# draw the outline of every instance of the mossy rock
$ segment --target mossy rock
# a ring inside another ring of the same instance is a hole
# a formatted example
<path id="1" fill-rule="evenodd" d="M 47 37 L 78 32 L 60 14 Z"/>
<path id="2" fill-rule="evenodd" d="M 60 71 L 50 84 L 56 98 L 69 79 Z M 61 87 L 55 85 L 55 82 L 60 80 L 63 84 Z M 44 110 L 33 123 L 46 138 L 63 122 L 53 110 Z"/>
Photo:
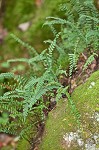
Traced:
<path id="1" fill-rule="evenodd" d="M 85 84 L 78 86 L 73 93 L 71 98 L 73 102 L 74 102 L 77 109 L 81 116 L 80 121 L 80 128 L 78 125 L 77 120 L 77 116 L 75 120 L 76 113 L 75 116 L 71 111 L 71 107 L 67 100 L 60 100 L 57 105 L 55 109 L 50 112 L 48 118 L 46 122 L 45 131 L 43 136 L 42 141 L 39 147 L 39 150 L 82 150 L 98 150 L 99 146 L 98 144 L 99 136 L 98 132 L 99 126 L 98 127 L 99 115 L 99 109 L 98 105 L 99 99 L 99 71 L 94 72 Z"/>

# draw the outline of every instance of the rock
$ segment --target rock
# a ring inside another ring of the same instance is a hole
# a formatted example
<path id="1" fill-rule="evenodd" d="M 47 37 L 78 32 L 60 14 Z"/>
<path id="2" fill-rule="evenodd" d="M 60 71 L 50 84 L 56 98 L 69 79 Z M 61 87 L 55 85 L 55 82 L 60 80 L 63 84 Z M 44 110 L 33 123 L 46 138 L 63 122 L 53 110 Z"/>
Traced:
<path id="1" fill-rule="evenodd" d="M 24 32 L 27 31 L 30 25 L 30 22 L 26 22 L 21 24 L 18 26 L 19 29 Z"/>
<path id="2" fill-rule="evenodd" d="M 68 102 L 69 101 L 60 100 L 57 105 L 55 109 L 50 112 L 48 118 L 46 122 L 45 131 L 43 136 L 42 141 L 39 147 L 39 150 L 87 150 L 99 150 L 99 107 L 98 103 L 99 99 L 99 71 L 97 71 L 91 75 L 87 81 L 87 82 L 81 85 L 75 89 L 72 95 L 71 99 L 74 103 L 72 107 Z M 75 104 L 77 110 L 80 114 L 81 115 L 80 120 L 79 119 L 76 112 L 75 111 L 75 116 L 71 111 L 74 105 Z M 81 121 L 80 122 L 80 125 L 79 125 L 77 120 Z M 89 88 L 90 86 L 91 84 L 91 88 Z"/>

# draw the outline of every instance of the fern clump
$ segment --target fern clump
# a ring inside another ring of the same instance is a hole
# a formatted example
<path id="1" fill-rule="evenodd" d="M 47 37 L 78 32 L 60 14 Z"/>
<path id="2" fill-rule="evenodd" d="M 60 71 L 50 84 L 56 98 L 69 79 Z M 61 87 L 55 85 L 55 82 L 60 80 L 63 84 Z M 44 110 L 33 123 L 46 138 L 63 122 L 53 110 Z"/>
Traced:
<path id="1" fill-rule="evenodd" d="M 52 29 L 53 26 L 53 34 L 55 34 L 56 33 L 54 27 L 54 26 L 58 25 L 59 27 L 61 24 L 61 43 L 60 40 L 57 47 L 58 47 L 57 51 L 61 53 L 62 58 L 61 60 L 64 59 L 65 56 L 67 60 L 69 58 L 70 63 L 69 76 L 71 76 L 73 72 L 73 70 L 76 70 L 77 58 L 79 58 L 79 54 L 84 52 L 87 48 L 91 54 L 92 52 L 97 53 L 97 52 L 99 48 L 98 42 L 99 44 L 99 14 L 97 9 L 96 9 L 92 0 L 83 0 L 85 1 L 75 0 L 77 1 L 72 0 L 71 2 L 65 4 L 61 4 L 60 6 L 60 10 L 65 12 L 65 16 L 66 16 L 64 19 L 56 17 L 47 17 L 47 20 L 44 25 L 47 25 Z M 65 54 L 62 55 L 62 52 L 63 53 Z M 75 51 L 76 49 L 76 53 Z M 67 56 L 68 55 L 70 56 Z"/>
<path id="2" fill-rule="evenodd" d="M 0 132 L 4 132 L 12 134 L 19 134 L 20 132 L 20 136 L 24 136 L 26 132 L 26 130 L 30 130 L 31 126 L 32 128 L 31 121 L 33 121 L 31 118 L 31 115 L 33 119 L 36 112 L 40 117 L 41 115 L 41 119 L 44 119 L 43 109 L 46 107 L 46 101 L 44 104 L 43 96 L 48 94 L 49 92 L 49 96 L 52 95 L 54 96 L 53 91 L 53 89 L 58 89 L 62 85 L 56 81 L 58 81 L 56 74 L 55 76 L 55 72 L 56 72 L 53 68 L 54 61 L 53 58 L 53 51 L 55 47 L 56 43 L 57 40 L 60 34 L 61 33 L 58 33 L 53 41 L 51 41 L 49 47 L 40 54 L 36 53 L 34 49 L 30 46 L 21 41 L 19 38 L 12 34 L 11 35 L 15 40 L 16 41 L 26 47 L 28 47 L 28 49 L 33 51 L 33 53 L 34 57 L 32 58 L 27 59 L 23 58 L 17 59 L 13 59 L 8 61 L 9 63 L 13 62 L 24 62 L 28 64 L 30 69 L 30 71 L 24 75 L 17 75 L 13 73 L 1 73 L 0 76 L 1 86 L 0 88 L 4 90 L 4 92 L 0 97 L 0 103 L 1 103 L 0 107 L 1 113 L 6 112 L 8 113 L 8 120 L 5 124 L 1 124 L 0 128 Z M 36 63 L 35 62 L 39 62 L 43 64 L 44 68 L 44 72 L 40 74 L 42 76 L 36 75 L 33 65 Z M 28 126 L 27 122 L 29 122 Z"/>

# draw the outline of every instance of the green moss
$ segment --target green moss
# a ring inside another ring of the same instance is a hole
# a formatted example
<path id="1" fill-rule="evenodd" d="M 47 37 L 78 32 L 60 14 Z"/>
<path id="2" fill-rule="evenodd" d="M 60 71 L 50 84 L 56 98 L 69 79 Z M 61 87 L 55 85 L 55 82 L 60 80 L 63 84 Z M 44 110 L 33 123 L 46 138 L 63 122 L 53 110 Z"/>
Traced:
<path id="1" fill-rule="evenodd" d="M 61 150 L 68 149 L 65 144 L 65 147 L 62 141 L 63 141 L 63 135 L 70 132 L 76 132 L 78 129 L 77 123 L 75 119 L 75 117 L 71 112 L 71 108 L 67 101 L 60 100 L 57 105 L 56 109 L 55 109 L 49 113 L 49 116 L 46 122 L 45 132 L 41 143 L 39 149 L 42 150 L 49 150 L 47 149 L 54 150 Z M 95 122 L 90 119 L 97 108 L 97 101 L 99 101 L 99 71 L 93 73 L 86 83 L 76 88 L 73 94 L 72 95 L 72 99 L 81 115 L 81 124 L 83 129 L 82 132 L 82 136 L 84 139 L 84 140 L 89 137 L 90 137 L 90 134 L 94 134 L 98 129 L 98 125 L 93 123 L 93 122 Z M 77 147 L 71 147 L 70 150 L 74 149 L 78 150 L 80 149 L 76 146 Z M 90 88 L 90 85 L 93 84 L 92 88 Z"/>
<path id="2" fill-rule="evenodd" d="M 6 146 L 1 149 L 3 150 L 12 150 L 14 148 L 11 146 Z"/>
<path id="3" fill-rule="evenodd" d="M 83 84 L 76 89 L 73 94 L 72 97 L 74 100 L 76 104 L 77 102 L 77 106 L 80 112 L 80 108 L 79 105 L 82 107 L 83 111 L 82 113 L 85 113 L 87 107 L 87 112 L 89 108 L 89 112 L 90 111 L 94 109 L 95 111 L 97 102 L 99 99 L 99 71 L 98 71 L 93 74 L 92 75 L 85 84 Z M 95 85 L 92 85 L 93 84 Z"/>
<path id="4" fill-rule="evenodd" d="M 43 140 L 40 146 L 40 150 L 49 150 L 47 149 L 53 150 L 57 149 L 58 150 L 63 150 L 62 143 L 62 137 L 65 132 L 72 129 L 74 125 L 75 128 L 76 122 L 74 116 L 69 112 L 70 111 L 66 109 L 67 102 L 62 100 L 61 99 L 57 105 L 57 108 L 53 110 L 53 111 L 49 113 L 49 116 L 46 123 L 46 127 Z M 71 123 L 72 122 L 74 123 Z"/>
<path id="5" fill-rule="evenodd" d="M 23 139 L 19 139 L 21 140 L 18 142 L 17 150 L 22 150 L 22 149 L 26 150 L 30 149 L 31 145 L 30 144 L 27 140 Z"/>

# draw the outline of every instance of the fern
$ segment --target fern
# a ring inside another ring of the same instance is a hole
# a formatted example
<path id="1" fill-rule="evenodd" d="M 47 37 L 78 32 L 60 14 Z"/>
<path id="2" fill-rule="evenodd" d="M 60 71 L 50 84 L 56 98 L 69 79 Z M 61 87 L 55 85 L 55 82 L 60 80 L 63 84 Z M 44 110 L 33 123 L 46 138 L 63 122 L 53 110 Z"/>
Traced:
<path id="1" fill-rule="evenodd" d="M 62 94 L 65 94 L 67 92 L 68 88 L 68 86 L 64 88 L 61 86 L 62 87 L 58 88 L 56 97 L 56 101 L 58 101 L 62 98 Z"/>
<path id="2" fill-rule="evenodd" d="M 83 67 L 83 71 L 87 69 L 88 65 L 89 65 L 95 60 L 95 56 L 98 56 L 96 55 L 98 54 L 94 53 L 90 56 L 89 57 L 86 61 Z"/>
<path id="3" fill-rule="evenodd" d="M 14 74 L 12 73 L 3 73 L 1 74 L 0 75 L 0 80 L 4 80 L 5 78 L 9 79 L 14 78 Z"/>
<path id="4" fill-rule="evenodd" d="M 51 30 L 55 37 L 57 34 L 57 30 L 53 27 L 55 26 L 51 25 L 49 26 Z"/>
<path id="5" fill-rule="evenodd" d="M 30 64 L 28 65 L 33 65 L 35 61 L 36 62 L 43 61 L 45 58 L 44 54 L 45 52 L 44 50 L 39 56 L 39 54 L 36 56 L 32 58 L 28 59 L 24 58 L 14 59 L 8 60 L 8 63 L 17 62 L 24 62 Z"/>
<path id="6" fill-rule="evenodd" d="M 54 88 L 58 88 L 60 85 L 61 84 L 57 85 L 55 81 L 53 86 L 53 82 L 51 81 L 55 80 L 51 78 L 50 73 L 51 72 L 47 71 L 42 75 L 42 77 L 38 79 L 38 83 L 36 85 L 34 92 L 34 94 L 31 93 L 31 97 L 29 93 L 28 100 L 27 99 L 27 95 L 25 100 L 24 103 L 24 117 L 26 117 L 28 113 L 28 111 L 32 109 L 32 107 L 36 102 L 42 98 L 42 95 L 46 94 L 46 92 L 52 90 Z M 46 79 L 47 81 L 47 86 L 45 83 Z"/>
<path id="7" fill-rule="evenodd" d="M 80 127 L 81 123 L 80 122 L 80 118 L 81 116 L 77 109 L 77 108 L 74 102 L 69 94 L 69 93 L 66 92 L 66 95 L 68 99 L 69 104 L 71 108 L 71 110 L 74 115 L 77 122 L 78 127 Z"/>
<path id="8" fill-rule="evenodd" d="M 79 39 L 78 39 L 75 45 L 74 52 L 74 54 L 69 54 L 69 59 L 70 63 L 69 68 L 69 75 L 71 78 L 73 71 L 73 69 L 76 70 L 78 57 L 77 50 L 79 42 Z"/>
<path id="9" fill-rule="evenodd" d="M 89 45 L 93 48 L 94 52 L 98 50 L 99 46 L 98 47 L 99 39 L 99 30 L 98 26 L 99 22 L 99 14 L 94 5 L 92 0 L 87 0 L 83 1 L 77 0 L 76 1 L 72 0 L 71 2 L 66 4 L 60 5 L 60 9 L 61 11 L 65 11 L 66 19 L 64 19 L 56 17 L 48 17 L 46 18 L 47 20 L 44 25 L 47 25 L 51 27 L 57 24 L 59 25 L 60 23 L 61 27 L 61 35 L 62 41 L 61 48 L 59 44 L 55 46 L 57 47 L 56 48 L 60 54 L 60 56 L 62 56 L 62 50 L 64 54 L 63 55 L 69 55 L 70 64 L 69 71 L 69 76 L 71 76 L 73 72 L 73 70 L 76 70 L 76 66 L 78 57 L 80 53 L 84 51 L 85 49 L 89 47 Z M 77 44 L 77 53 L 75 53 L 75 48 Z M 78 38 L 79 40 L 78 45 L 77 42 Z"/>
<path id="10" fill-rule="evenodd" d="M 48 55 L 47 53 L 46 58 L 44 62 L 46 63 L 44 64 L 46 68 L 46 69 L 51 70 L 52 70 L 53 60 L 53 54 L 52 56 L 53 52 L 53 51 L 55 48 L 57 40 L 59 37 L 61 33 L 59 32 L 55 37 L 53 41 L 49 40 L 45 41 L 45 43 L 49 42 L 50 44 L 48 50 Z"/>
<path id="11" fill-rule="evenodd" d="M 23 46 L 30 50 L 36 55 L 38 55 L 37 51 L 31 46 L 27 43 L 24 42 L 15 35 L 14 34 L 10 34 L 11 37 L 17 42 Z"/>
<path id="12" fill-rule="evenodd" d="M 72 0 L 70 3 L 64 4 L 60 6 L 60 8 L 61 10 L 66 12 L 65 15 L 66 15 L 66 19 L 52 17 L 48 17 L 47 20 L 44 25 L 49 25 L 51 28 L 52 24 L 53 26 L 56 24 L 61 24 L 62 28 L 62 34 L 63 44 L 66 50 L 72 51 L 73 53 L 74 46 L 74 42 L 75 44 L 78 37 L 80 39 L 79 44 L 79 50 L 80 52 L 84 50 L 90 43 L 94 49 L 94 50 L 98 50 L 98 45 L 99 33 L 98 35 L 99 30 L 98 26 L 99 22 L 99 14 L 94 5 L 92 0 L 90 2 L 89 0 L 81 1 L 75 0 L 77 1 Z M 92 32 L 95 34 L 89 35 L 89 34 L 88 32 Z M 86 42 L 85 37 L 87 37 L 87 41 Z M 93 40 L 94 39 L 96 40 Z"/>
<path id="13" fill-rule="evenodd" d="M 9 60 L 10 64 L 12 62 L 25 62 L 29 64 L 32 70 L 32 65 L 34 65 L 35 61 L 37 62 L 42 61 L 42 64 L 43 62 L 45 66 L 45 61 L 47 67 L 45 71 L 40 77 L 34 76 L 31 73 L 27 75 L 22 76 L 18 75 L 14 75 L 13 73 L 4 73 L 0 74 L 0 79 L 3 83 L 2 82 L 1 88 L 5 89 L 6 87 L 7 91 L 1 96 L 0 97 L 0 103 L 3 105 L 0 105 L 0 107 L 1 111 L 5 112 L 6 110 L 9 114 L 9 121 L 5 126 L 1 127 L 0 126 L 0 131 L 3 131 L 3 128 L 5 128 L 4 132 L 10 133 L 10 132 L 13 128 L 16 132 L 19 127 L 23 134 L 24 132 L 24 128 L 26 131 L 26 121 L 28 117 L 34 110 L 33 106 L 39 102 L 43 100 L 43 95 L 47 95 L 45 94 L 50 91 L 50 94 L 54 88 L 58 89 L 61 85 L 55 81 L 56 79 L 52 69 L 53 63 L 53 51 L 55 47 L 56 43 L 56 41 L 58 38 L 60 34 L 59 32 L 51 43 L 48 49 L 48 53 L 46 53 L 46 50 L 44 51 L 32 58 L 28 59 L 20 58 L 22 59 L 15 59 Z M 10 117 L 14 119 L 16 123 L 14 123 L 12 120 L 10 123 Z M 7 79 L 9 84 L 8 85 L 5 83 L 5 79 Z M 24 44 L 19 41 L 22 45 Z M 9 130 L 8 128 L 9 126 Z"/>
<path id="14" fill-rule="evenodd" d="M 76 54 L 69 54 L 69 59 L 70 63 L 69 68 L 69 76 L 71 77 L 74 69 L 75 70 L 76 70 L 77 64 L 77 58 Z"/>

